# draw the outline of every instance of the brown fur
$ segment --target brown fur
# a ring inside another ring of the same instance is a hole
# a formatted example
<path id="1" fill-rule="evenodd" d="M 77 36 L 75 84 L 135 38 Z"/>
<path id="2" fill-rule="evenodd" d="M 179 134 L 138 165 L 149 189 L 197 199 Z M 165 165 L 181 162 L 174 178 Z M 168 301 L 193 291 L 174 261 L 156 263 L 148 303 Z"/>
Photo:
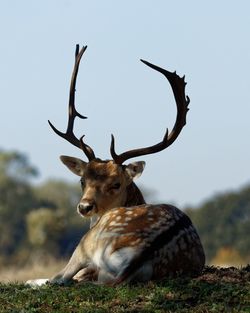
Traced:
<path id="1" fill-rule="evenodd" d="M 56 283 L 65 283 L 74 277 L 77 281 L 96 280 L 100 283 L 115 285 L 127 281 L 146 281 L 150 279 L 160 279 L 168 275 L 175 275 L 176 273 L 195 274 L 201 271 L 205 262 L 204 252 L 198 235 L 189 218 L 182 212 L 173 206 L 161 204 L 157 205 L 147 205 L 139 189 L 133 181 L 143 172 L 144 162 L 137 162 L 127 165 L 119 165 L 112 161 L 104 161 L 96 159 L 86 163 L 78 159 L 69 157 L 61 157 L 62 161 L 72 171 L 81 177 L 83 194 L 78 207 L 78 212 L 84 216 L 95 218 L 88 233 L 84 236 L 73 254 L 67 266 L 49 281 Z"/>
<path id="2" fill-rule="evenodd" d="M 134 176 L 138 175 L 139 176 L 143 169 L 142 162 L 134 163 L 134 166 L 130 166 L 118 165 L 111 160 L 103 161 L 99 159 L 96 159 L 86 163 L 77 159 L 68 157 L 63 157 L 63 162 L 75 173 L 81 176 L 83 194 L 79 204 L 84 206 L 93 205 L 93 209 L 87 212 L 78 210 L 81 215 L 90 217 L 94 215 L 100 217 L 108 210 L 116 207 L 125 206 L 132 206 L 146 203 L 139 189 L 133 181 Z M 116 188 L 117 184 L 120 187 Z"/>

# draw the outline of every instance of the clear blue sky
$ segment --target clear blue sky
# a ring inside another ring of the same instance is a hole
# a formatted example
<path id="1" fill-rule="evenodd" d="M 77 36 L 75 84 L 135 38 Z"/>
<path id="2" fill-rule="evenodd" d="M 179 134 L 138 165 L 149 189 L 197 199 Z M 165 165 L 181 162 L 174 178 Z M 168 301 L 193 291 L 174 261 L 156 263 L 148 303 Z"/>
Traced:
<path id="1" fill-rule="evenodd" d="M 56 0 L 30 1 L 8 0 L 0 3 L 0 80 L 1 117 L 0 130 L 1 138 L 0 147 L 7 150 L 16 149 L 27 154 L 32 164 L 40 169 L 40 180 L 56 177 L 74 181 L 79 180 L 60 163 L 58 156 L 64 154 L 82 157 L 81 151 L 55 135 L 46 123 L 49 118 L 60 130 L 65 130 L 67 118 L 68 91 L 76 43 L 89 46 L 81 63 L 77 85 L 76 103 L 81 113 L 88 116 L 88 120 L 76 122 L 76 131 L 78 136 L 85 134 L 86 142 L 92 146 L 99 157 L 109 159 L 110 134 L 115 133 L 118 153 L 133 148 L 154 144 L 161 139 L 166 127 L 171 128 L 175 119 L 176 109 L 170 88 L 165 78 L 147 67 L 138 60 L 142 58 L 170 70 L 186 76 L 187 85 L 186 90 L 191 100 L 186 126 L 174 145 L 159 154 L 143 157 L 147 164 L 143 175 L 138 182 L 146 187 L 155 191 L 155 197 L 160 202 L 168 202 L 180 205 L 197 204 L 215 193 L 238 188 L 250 182 L 250 151 L 249 146 L 250 122 L 250 1 L 193 1 L 151 1 L 143 0 L 112 1 Z"/>

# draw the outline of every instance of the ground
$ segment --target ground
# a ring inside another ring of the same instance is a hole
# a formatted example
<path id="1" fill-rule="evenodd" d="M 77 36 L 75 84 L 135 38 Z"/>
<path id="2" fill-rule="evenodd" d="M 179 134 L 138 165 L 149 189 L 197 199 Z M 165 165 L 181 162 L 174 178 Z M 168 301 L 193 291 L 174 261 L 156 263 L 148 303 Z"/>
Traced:
<path id="1" fill-rule="evenodd" d="M 206 267 L 200 276 L 192 279 L 184 278 L 166 279 L 160 282 L 148 282 L 147 284 L 129 285 L 114 287 L 97 286 L 92 284 L 74 284 L 67 286 L 45 286 L 41 288 L 33 289 L 22 284 L 0 284 L 0 312 L 24 313 L 35 312 L 44 312 L 48 313 L 53 312 L 62 313 L 73 312 L 102 312 L 113 313 L 127 312 L 131 313 L 142 312 L 149 313 L 178 312 L 188 312 L 197 313 L 216 312 L 245 313 L 250 312 L 250 265 L 240 269 L 232 267 L 228 268 Z"/>

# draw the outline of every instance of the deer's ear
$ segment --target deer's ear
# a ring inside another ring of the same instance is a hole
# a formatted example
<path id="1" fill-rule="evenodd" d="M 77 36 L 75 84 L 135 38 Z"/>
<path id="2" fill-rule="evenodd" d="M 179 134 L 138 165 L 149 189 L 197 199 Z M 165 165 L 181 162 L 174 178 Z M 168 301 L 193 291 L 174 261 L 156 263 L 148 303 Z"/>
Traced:
<path id="1" fill-rule="evenodd" d="M 60 156 L 60 159 L 62 162 L 64 164 L 75 174 L 82 177 L 84 174 L 87 163 L 83 161 L 80 159 L 74 157 L 66 156 Z"/>
<path id="2" fill-rule="evenodd" d="M 126 166 L 126 170 L 128 174 L 130 177 L 130 178 L 134 179 L 140 177 L 140 176 L 142 173 L 144 169 L 146 163 L 143 161 L 137 161 L 139 162 L 134 162 L 129 164 L 129 165 Z"/>

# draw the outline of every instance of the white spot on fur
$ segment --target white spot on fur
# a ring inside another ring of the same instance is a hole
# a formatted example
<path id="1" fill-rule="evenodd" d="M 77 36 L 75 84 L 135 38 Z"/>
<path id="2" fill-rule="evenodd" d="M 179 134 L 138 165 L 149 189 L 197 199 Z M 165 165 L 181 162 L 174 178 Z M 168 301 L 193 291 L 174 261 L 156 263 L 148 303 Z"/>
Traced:
<path id="1" fill-rule="evenodd" d="M 126 217 L 125 220 L 125 222 L 127 222 L 131 221 L 131 218 L 130 217 Z"/>
<path id="2" fill-rule="evenodd" d="M 154 221 L 156 219 L 151 217 L 150 217 L 146 220 L 150 221 Z"/>
<path id="3" fill-rule="evenodd" d="M 138 245 L 141 241 L 141 238 L 139 238 L 135 240 L 130 242 L 130 244 L 136 246 L 134 245 Z"/>
<path id="4" fill-rule="evenodd" d="M 124 223 L 118 223 L 115 221 L 113 221 L 109 223 L 109 226 L 122 226 L 126 224 Z"/>
<path id="5" fill-rule="evenodd" d="M 123 232 L 124 231 L 124 227 L 120 227 L 119 229 L 118 227 L 113 230 L 117 233 L 118 232 Z M 129 225 L 127 223 L 125 224 L 121 224 L 124 225 Z"/>

